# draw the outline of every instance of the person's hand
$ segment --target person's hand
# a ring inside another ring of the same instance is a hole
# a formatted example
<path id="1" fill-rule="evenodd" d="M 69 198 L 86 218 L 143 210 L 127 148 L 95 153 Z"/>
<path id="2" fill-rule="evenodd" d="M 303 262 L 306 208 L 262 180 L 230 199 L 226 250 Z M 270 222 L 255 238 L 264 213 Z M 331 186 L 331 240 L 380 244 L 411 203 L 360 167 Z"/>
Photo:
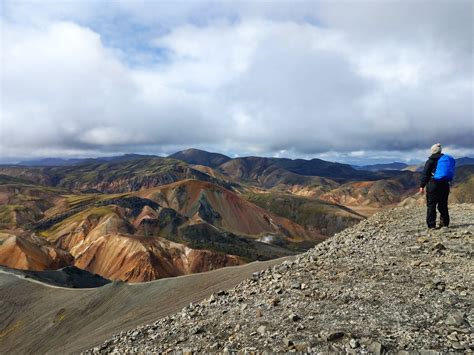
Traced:
<path id="1" fill-rule="evenodd" d="M 424 187 L 420 187 L 419 190 L 419 191 L 422 195 L 424 192 Z"/>

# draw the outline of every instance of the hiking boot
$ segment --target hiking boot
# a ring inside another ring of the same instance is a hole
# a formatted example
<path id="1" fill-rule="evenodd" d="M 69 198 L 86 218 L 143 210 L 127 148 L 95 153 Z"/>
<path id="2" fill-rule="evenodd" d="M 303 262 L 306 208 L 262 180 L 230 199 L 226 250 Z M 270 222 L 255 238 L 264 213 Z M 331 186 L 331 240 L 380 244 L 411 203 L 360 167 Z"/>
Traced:
<path id="1" fill-rule="evenodd" d="M 446 228 L 450 225 L 448 224 L 446 224 L 443 219 L 441 215 L 440 218 L 439 228 L 447 227 Z"/>

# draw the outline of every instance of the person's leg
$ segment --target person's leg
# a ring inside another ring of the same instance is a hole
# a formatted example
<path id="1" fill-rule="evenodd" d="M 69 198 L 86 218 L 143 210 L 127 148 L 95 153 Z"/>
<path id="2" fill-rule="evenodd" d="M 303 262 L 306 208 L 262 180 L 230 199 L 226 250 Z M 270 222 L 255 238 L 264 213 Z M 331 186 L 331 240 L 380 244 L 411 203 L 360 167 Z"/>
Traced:
<path id="1" fill-rule="evenodd" d="M 436 195 L 432 192 L 428 192 L 428 190 L 426 195 L 427 205 L 427 213 L 426 220 L 428 228 L 435 228 L 436 226 L 436 210 L 437 200 Z"/>
<path id="2" fill-rule="evenodd" d="M 438 211 L 440 212 L 440 216 L 441 222 L 440 226 L 443 227 L 443 226 L 448 227 L 450 222 L 450 220 L 448 208 L 449 186 L 447 183 L 446 185 L 441 187 L 440 190 L 438 206 Z"/>

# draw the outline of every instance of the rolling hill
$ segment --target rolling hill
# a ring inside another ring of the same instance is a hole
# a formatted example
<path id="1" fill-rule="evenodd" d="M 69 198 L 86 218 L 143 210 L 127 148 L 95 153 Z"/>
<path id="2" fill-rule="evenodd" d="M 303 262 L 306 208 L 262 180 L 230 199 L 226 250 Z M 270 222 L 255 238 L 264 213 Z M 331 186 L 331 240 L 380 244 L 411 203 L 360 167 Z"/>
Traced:
<path id="1" fill-rule="evenodd" d="M 321 199 L 347 206 L 370 206 L 380 208 L 384 206 L 391 206 L 395 205 L 407 197 L 416 193 L 419 186 L 420 175 L 412 172 L 404 172 L 394 178 L 371 181 L 359 181 L 346 183 L 331 191 L 320 196 Z"/>

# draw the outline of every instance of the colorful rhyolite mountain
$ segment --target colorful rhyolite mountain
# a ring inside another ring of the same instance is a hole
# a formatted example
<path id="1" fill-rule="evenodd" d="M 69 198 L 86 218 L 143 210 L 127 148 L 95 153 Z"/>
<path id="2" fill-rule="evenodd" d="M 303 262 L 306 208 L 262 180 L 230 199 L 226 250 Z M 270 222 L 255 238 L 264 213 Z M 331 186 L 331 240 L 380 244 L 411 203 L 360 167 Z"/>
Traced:
<path id="1" fill-rule="evenodd" d="M 56 166 L 49 160 L 42 166 L 0 166 L 0 265 L 26 270 L 51 270 L 72 266 L 100 275 L 108 279 L 138 282 L 211 270 L 222 267 L 294 254 L 307 249 L 344 228 L 365 218 L 352 210 L 367 207 L 373 210 L 398 204 L 418 203 L 422 197 L 415 194 L 420 174 L 409 171 L 368 171 L 355 169 L 348 165 L 317 160 L 298 160 L 252 157 L 232 159 L 221 154 L 189 149 L 166 158 L 134 155 L 62 162 Z M 461 166 L 454 183 L 452 197 L 459 201 L 472 201 L 472 166 Z"/>

